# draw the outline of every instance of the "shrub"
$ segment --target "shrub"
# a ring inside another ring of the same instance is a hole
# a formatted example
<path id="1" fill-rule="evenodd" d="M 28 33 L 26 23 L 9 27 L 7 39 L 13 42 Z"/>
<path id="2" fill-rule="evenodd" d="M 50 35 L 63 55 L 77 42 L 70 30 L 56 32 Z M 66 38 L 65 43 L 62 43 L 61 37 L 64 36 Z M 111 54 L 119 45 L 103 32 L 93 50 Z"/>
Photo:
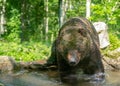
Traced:
<path id="1" fill-rule="evenodd" d="M 44 59 L 48 58 L 48 57 L 50 53 L 50 47 L 40 42 L 34 43 L 30 42 L 29 44 L 28 42 L 21 44 L 13 42 L 0 42 L 0 55 L 5 55 L 14 57 L 15 60 L 20 61 L 31 61 L 35 60 Z"/>

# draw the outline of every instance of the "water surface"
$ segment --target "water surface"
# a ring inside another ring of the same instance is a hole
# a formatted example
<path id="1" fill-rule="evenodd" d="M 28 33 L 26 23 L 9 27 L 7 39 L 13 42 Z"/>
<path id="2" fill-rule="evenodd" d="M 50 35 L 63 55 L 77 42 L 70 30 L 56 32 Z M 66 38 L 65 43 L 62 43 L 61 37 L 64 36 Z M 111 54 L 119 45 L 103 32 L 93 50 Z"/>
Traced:
<path id="1" fill-rule="evenodd" d="M 68 83 L 68 84 L 61 83 L 57 71 L 49 71 L 45 72 L 35 71 L 27 72 L 29 71 L 19 71 L 21 72 L 6 74 L 0 74 L 0 84 L 1 84 L 0 86 L 75 86 L 75 83 L 74 85 Z M 81 79 L 80 79 L 78 84 L 76 86 L 120 86 L 120 71 L 106 71 L 105 75 L 106 75 L 105 81 L 101 82 L 91 82 L 85 81 Z M 79 77 L 82 78 L 86 78 L 84 77 Z"/>

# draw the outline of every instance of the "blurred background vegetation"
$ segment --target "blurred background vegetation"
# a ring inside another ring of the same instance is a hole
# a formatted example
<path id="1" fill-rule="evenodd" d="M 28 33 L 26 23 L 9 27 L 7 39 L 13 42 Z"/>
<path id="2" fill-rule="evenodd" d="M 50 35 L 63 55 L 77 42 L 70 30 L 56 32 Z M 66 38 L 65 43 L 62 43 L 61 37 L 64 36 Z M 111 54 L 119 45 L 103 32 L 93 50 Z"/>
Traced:
<path id="1" fill-rule="evenodd" d="M 56 37 L 57 36 L 60 25 L 60 23 L 72 17 L 80 16 L 82 17 L 86 17 L 86 5 L 89 0 L 34 0 L 36 1 L 30 0 L 0 0 L 0 55 L 6 55 L 14 57 L 17 61 L 31 61 L 41 59 L 47 59 L 49 56 L 52 43 Z M 90 5 L 90 15 L 89 20 L 92 22 L 96 22 L 100 21 L 104 22 L 108 25 L 109 29 L 108 29 L 110 40 L 110 45 L 106 50 L 105 48 L 105 52 L 114 50 L 119 47 L 120 47 L 120 1 L 118 0 L 91 0 Z M 60 18 L 61 18 L 63 17 L 62 21 L 60 22 Z"/>

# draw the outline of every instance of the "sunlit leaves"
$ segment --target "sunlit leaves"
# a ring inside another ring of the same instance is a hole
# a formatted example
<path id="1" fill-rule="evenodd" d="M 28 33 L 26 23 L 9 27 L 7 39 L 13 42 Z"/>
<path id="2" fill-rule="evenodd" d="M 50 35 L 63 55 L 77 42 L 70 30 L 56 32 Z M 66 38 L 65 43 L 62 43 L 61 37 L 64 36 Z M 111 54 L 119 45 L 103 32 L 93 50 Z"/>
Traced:
<path id="1" fill-rule="evenodd" d="M 42 43 L 30 42 L 29 44 L 28 42 L 21 44 L 13 42 L 0 42 L 0 55 L 4 55 L 11 56 L 15 58 L 15 60 L 20 61 L 30 61 L 43 59 L 47 59 L 49 57 L 50 53 L 50 47 L 49 47 L 46 45 Z"/>

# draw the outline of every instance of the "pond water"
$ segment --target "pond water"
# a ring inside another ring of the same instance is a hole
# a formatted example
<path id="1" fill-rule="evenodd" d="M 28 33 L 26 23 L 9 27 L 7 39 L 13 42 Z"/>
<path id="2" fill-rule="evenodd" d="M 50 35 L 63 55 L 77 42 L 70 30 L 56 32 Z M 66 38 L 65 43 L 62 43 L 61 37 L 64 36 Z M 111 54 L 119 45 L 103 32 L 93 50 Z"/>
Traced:
<path id="1" fill-rule="evenodd" d="M 58 78 L 58 73 L 55 71 L 40 72 L 36 71 L 30 71 L 32 72 L 25 71 L 21 71 L 13 74 L 12 73 L 8 74 L 9 73 L 5 74 L 0 74 L 0 86 L 120 86 L 120 71 L 106 71 L 106 77 L 104 82 L 89 82 L 81 80 L 79 82 L 77 85 L 68 84 L 60 83 L 59 76 Z"/>

